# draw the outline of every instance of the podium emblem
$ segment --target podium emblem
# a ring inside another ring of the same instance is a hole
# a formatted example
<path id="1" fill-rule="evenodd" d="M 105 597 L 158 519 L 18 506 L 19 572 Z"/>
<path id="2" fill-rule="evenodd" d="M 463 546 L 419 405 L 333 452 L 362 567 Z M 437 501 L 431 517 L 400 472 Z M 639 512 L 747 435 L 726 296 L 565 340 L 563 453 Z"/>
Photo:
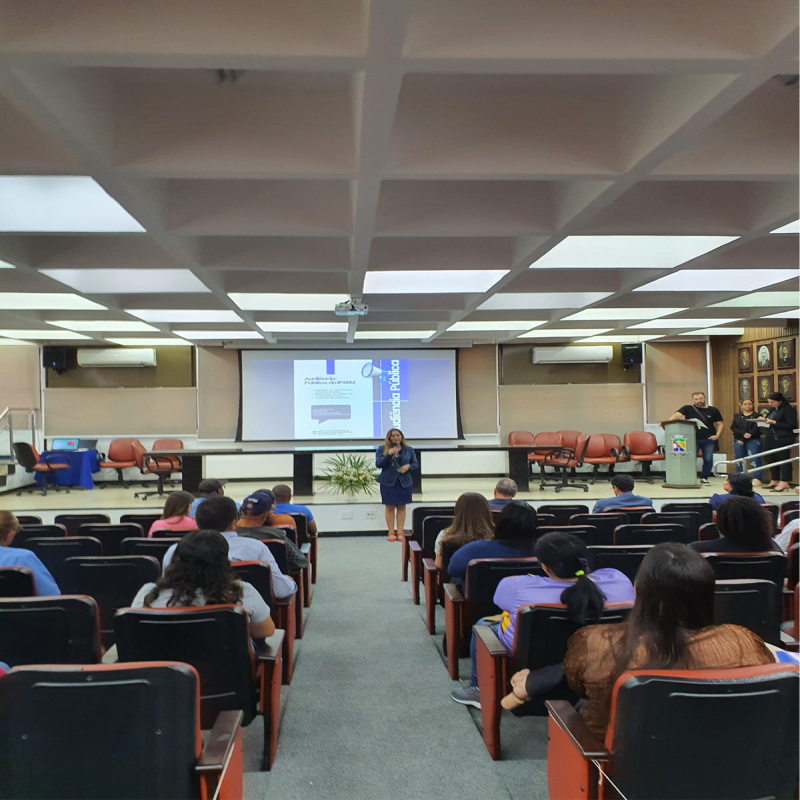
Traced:
<path id="1" fill-rule="evenodd" d="M 672 447 L 672 453 L 678 455 L 687 455 L 688 453 L 687 441 L 686 437 L 671 437 Z"/>

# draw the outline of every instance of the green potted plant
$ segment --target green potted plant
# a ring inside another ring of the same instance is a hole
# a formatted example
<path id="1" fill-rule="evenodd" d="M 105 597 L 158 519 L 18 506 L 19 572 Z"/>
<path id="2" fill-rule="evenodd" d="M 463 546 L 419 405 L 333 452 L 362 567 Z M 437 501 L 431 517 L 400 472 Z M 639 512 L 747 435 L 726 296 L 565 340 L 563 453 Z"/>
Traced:
<path id="1" fill-rule="evenodd" d="M 338 454 L 328 458 L 326 467 L 322 472 L 323 480 L 329 482 L 331 493 L 344 495 L 349 502 L 354 502 L 358 493 L 373 494 L 376 490 L 378 472 L 374 465 L 373 459 L 367 456 L 355 454 Z"/>

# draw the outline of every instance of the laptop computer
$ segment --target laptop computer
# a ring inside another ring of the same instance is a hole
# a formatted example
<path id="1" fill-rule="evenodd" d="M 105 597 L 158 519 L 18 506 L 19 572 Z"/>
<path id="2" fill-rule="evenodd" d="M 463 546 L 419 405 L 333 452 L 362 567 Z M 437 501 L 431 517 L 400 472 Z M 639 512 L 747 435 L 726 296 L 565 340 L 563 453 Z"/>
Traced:
<path id="1" fill-rule="evenodd" d="M 53 438 L 50 448 L 52 450 L 75 450 L 79 449 L 80 440 L 76 438 Z"/>
<path id="2" fill-rule="evenodd" d="M 79 439 L 78 444 L 79 449 L 95 449 L 97 445 L 98 439 Z"/>

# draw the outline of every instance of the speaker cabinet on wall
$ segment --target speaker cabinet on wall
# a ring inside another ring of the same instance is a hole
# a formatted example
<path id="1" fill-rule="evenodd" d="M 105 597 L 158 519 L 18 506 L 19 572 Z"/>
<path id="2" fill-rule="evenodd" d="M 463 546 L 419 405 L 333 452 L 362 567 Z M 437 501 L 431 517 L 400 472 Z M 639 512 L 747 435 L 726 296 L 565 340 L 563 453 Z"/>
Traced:
<path id="1" fill-rule="evenodd" d="M 625 343 L 621 345 L 621 351 L 622 361 L 624 365 L 637 364 L 641 364 L 643 361 L 643 346 L 639 343 Z"/>
<path id="2" fill-rule="evenodd" d="M 62 371 L 66 369 L 66 348 L 54 346 L 42 346 L 42 361 L 43 367 Z"/>

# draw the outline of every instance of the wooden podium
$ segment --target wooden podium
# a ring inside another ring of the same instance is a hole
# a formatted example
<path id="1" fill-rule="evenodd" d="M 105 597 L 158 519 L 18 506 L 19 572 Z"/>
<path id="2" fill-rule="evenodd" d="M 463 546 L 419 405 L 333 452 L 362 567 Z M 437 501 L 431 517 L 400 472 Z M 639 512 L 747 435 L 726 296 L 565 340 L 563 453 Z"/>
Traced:
<path id="1" fill-rule="evenodd" d="M 662 487 L 680 489 L 696 489 L 700 487 L 697 478 L 696 455 L 696 426 L 694 422 L 683 420 L 672 420 L 661 422 L 665 432 L 665 461 L 666 481 Z"/>

